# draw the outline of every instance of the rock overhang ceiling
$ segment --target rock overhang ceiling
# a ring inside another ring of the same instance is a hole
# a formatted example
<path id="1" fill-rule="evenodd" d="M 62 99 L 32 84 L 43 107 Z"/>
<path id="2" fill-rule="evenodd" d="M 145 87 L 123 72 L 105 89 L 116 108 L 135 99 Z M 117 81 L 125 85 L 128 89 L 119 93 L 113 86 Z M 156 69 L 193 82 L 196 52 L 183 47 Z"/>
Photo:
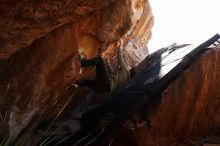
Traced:
<path id="1" fill-rule="evenodd" d="M 77 57 L 79 53 L 85 53 L 89 59 L 102 52 L 104 59 L 110 58 L 113 65 L 118 63 L 115 57 L 117 50 L 117 42 L 124 39 L 124 43 L 125 50 L 124 54 L 126 62 L 129 66 L 136 66 L 147 54 L 147 43 L 151 35 L 151 28 L 153 24 L 153 18 L 148 1 L 142 0 L 97 0 L 93 1 L 89 0 L 66 0 L 62 1 L 56 0 L 41 0 L 37 1 L 33 0 L 29 1 L 23 0 L 10 0 L 8 1 L 2 1 L 0 7 L 0 88 L 1 104 L 8 105 L 1 110 L 1 115 L 8 117 L 3 120 L 5 125 L 3 129 L 5 135 L 9 135 L 14 139 L 24 128 L 33 123 L 34 120 L 45 113 L 57 107 L 64 106 L 66 101 L 66 96 L 72 96 L 65 88 L 73 82 L 85 78 L 91 78 L 95 75 L 92 69 L 85 69 L 81 72 Z"/>

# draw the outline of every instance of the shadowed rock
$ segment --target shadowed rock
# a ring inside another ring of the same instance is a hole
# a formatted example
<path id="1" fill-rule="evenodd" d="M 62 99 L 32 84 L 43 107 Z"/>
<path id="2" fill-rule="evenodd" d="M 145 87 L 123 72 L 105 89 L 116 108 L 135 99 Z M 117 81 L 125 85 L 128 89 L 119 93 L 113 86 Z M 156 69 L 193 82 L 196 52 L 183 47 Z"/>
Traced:
<path id="1" fill-rule="evenodd" d="M 13 141 L 18 135 L 27 135 L 30 128 L 34 128 L 40 120 L 49 118 L 56 119 L 61 113 L 66 105 L 74 101 L 76 89 L 71 84 L 78 80 L 88 78 L 94 78 L 95 74 L 93 69 L 89 68 L 85 69 L 81 69 L 77 59 L 78 53 L 84 53 L 89 59 L 103 52 L 104 59 L 110 58 L 112 65 L 117 65 L 116 53 L 117 51 L 117 43 L 120 39 L 124 40 L 126 50 L 124 55 L 130 66 L 141 61 L 145 55 L 140 55 L 136 56 L 135 53 L 143 54 L 148 52 L 146 45 L 151 35 L 150 31 L 153 23 L 153 19 L 150 7 L 147 1 L 137 0 L 133 1 L 129 0 L 98 0 L 92 1 L 88 0 L 84 1 L 80 0 L 68 0 L 60 1 L 56 0 L 52 1 L 49 0 L 29 1 L 10 0 L 1 2 L 0 11 L 0 16 L 1 20 L 0 25 L 0 92 L 1 114 L 4 119 L 2 122 L 2 132 L 4 139 L 8 134 Z M 133 44 L 142 46 L 142 49 L 134 49 Z M 136 41 L 129 44 L 130 39 Z"/>

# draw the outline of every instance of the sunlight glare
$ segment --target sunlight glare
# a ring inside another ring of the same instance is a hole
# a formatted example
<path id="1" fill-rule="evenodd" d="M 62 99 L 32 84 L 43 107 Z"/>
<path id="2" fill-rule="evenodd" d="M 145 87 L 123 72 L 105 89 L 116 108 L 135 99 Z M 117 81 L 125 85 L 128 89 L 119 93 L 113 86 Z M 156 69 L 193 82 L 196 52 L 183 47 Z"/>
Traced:
<path id="1" fill-rule="evenodd" d="M 220 21 L 219 17 L 220 13 L 220 0 L 161 0 L 149 0 L 151 5 L 155 21 L 152 31 L 152 37 L 148 44 L 149 52 L 151 53 L 163 47 L 176 43 L 180 44 L 187 43 L 191 43 L 195 44 L 204 42 L 215 34 L 220 32 Z"/>

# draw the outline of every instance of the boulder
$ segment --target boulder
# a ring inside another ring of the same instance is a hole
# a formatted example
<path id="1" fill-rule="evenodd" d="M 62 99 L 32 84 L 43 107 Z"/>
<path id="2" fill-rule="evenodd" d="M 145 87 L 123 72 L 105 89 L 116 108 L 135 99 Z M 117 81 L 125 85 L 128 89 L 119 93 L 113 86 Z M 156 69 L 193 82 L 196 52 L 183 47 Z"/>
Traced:
<path id="1" fill-rule="evenodd" d="M 116 54 L 118 49 L 116 44 L 120 40 L 124 40 L 125 55 L 126 63 L 130 66 L 135 66 L 148 54 L 147 43 L 151 35 L 151 29 L 153 22 L 153 18 L 150 6 L 148 1 L 142 0 L 66 0 L 62 1 L 56 0 L 41 0 L 37 1 L 33 0 L 5 0 L 1 2 L 0 11 L 0 16 L 1 20 L 0 25 L 0 93 L 1 131 L 1 136 L 3 139 L 8 137 L 11 142 L 19 135 L 29 135 L 30 129 L 34 129 L 42 119 L 50 118 L 55 119 L 60 116 L 65 107 L 70 103 L 74 103 L 76 98 L 75 92 L 79 92 L 74 86 L 74 82 L 83 79 L 91 79 L 95 77 L 94 68 L 81 69 L 78 60 L 78 55 L 84 53 L 88 59 L 102 53 L 104 60 L 110 59 L 112 64 L 117 64 Z"/>

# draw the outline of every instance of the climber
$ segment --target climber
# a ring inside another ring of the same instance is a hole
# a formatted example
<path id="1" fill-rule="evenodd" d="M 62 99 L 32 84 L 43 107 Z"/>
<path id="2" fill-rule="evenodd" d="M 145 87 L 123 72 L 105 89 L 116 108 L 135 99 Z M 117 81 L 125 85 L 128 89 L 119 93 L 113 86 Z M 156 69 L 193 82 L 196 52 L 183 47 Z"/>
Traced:
<path id="1" fill-rule="evenodd" d="M 130 71 L 124 61 L 122 52 L 123 50 L 122 45 L 123 47 L 123 43 L 121 40 L 119 47 L 120 45 L 117 56 L 119 64 L 119 70 L 115 73 L 109 73 L 109 66 L 105 64 L 105 63 L 101 56 L 97 56 L 91 59 L 87 60 L 85 55 L 80 55 L 79 58 L 80 63 L 81 67 L 87 67 L 96 66 L 96 78 L 93 80 L 82 80 L 78 82 L 78 85 L 81 86 L 87 86 L 95 91 L 99 93 L 110 92 L 114 91 L 120 84 L 128 80 L 129 78 L 134 76 L 135 72 L 133 68 Z"/>

